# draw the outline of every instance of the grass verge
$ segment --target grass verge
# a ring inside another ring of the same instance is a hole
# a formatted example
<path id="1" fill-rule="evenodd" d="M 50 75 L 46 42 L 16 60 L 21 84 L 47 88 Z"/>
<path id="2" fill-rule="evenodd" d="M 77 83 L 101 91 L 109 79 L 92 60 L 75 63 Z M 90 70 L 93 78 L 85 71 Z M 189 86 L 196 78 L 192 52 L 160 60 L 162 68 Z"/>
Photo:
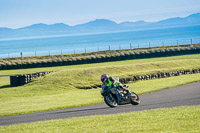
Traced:
<path id="1" fill-rule="evenodd" d="M 17 88 L 10 88 L 2 89 L 0 95 L 1 102 L 0 103 L 1 108 L 0 109 L 0 116 L 2 116 L 20 114 L 43 111 L 59 109 L 75 107 L 89 105 L 103 103 L 103 99 L 100 94 L 100 89 L 83 90 L 79 89 L 68 88 L 68 87 L 62 89 L 54 88 L 49 88 L 50 86 L 46 88 L 41 87 L 38 83 L 36 87 L 36 85 L 32 85 L 29 87 L 22 87 L 18 90 Z M 154 91 L 162 90 L 163 89 L 181 85 L 190 83 L 200 81 L 200 74 L 193 74 L 191 75 L 185 75 L 181 76 L 162 79 L 153 80 L 145 81 L 141 81 L 134 83 L 130 83 L 130 89 L 138 94 L 142 94 Z"/>
<path id="2" fill-rule="evenodd" d="M 9 77 L 0 77 L 0 116 L 20 114 L 35 112 L 67 108 L 89 105 L 103 103 L 100 93 L 100 89 L 82 90 L 76 88 L 79 87 L 83 87 L 92 86 L 96 84 L 101 84 L 99 77 L 102 73 L 106 73 L 109 75 L 116 77 L 130 77 L 139 74 L 144 74 L 157 72 L 162 71 L 168 71 L 185 69 L 200 68 L 200 54 L 195 55 L 190 55 L 160 58 L 145 59 L 103 63 L 90 64 L 70 66 L 47 68 L 28 69 L 20 70 L 0 71 L 0 74 L 4 75 L 22 73 L 27 73 L 35 71 L 57 71 L 55 72 L 36 79 L 32 82 L 26 85 L 17 87 L 9 87 Z M 177 77 L 156 80 L 146 81 L 140 81 L 129 85 L 131 90 L 139 94 L 146 93 L 176 86 L 193 82 L 200 81 L 200 74 L 195 74 L 193 75 L 188 75 Z"/>
<path id="3" fill-rule="evenodd" d="M 10 87 L 10 78 L 8 77 L 0 77 L 0 89 L 4 89 Z"/>
<path id="4" fill-rule="evenodd" d="M 23 124 L 8 126 L 0 126 L 0 132 L 8 133 L 15 132 L 35 132 L 40 133 L 47 132 L 51 133 L 60 132 L 69 132 L 71 133 L 76 132 L 78 133 L 83 132 L 87 133 L 88 132 L 93 132 L 97 133 L 102 132 L 124 132 L 129 133 L 136 132 L 140 133 L 151 132 L 182 132 L 180 133 L 189 132 L 200 132 L 200 106 L 181 106 L 183 107 L 168 108 L 143 111 L 127 113 L 118 114 L 83 117 L 66 119 L 46 121 L 42 122 L 36 122 L 27 124 Z"/>

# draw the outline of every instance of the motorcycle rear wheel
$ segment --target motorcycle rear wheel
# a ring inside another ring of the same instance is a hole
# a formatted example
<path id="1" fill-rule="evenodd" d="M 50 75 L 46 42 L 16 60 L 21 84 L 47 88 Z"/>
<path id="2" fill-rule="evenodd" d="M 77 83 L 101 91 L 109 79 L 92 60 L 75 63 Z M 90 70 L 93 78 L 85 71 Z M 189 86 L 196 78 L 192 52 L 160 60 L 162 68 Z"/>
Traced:
<path id="1" fill-rule="evenodd" d="M 117 107 L 117 103 L 116 99 L 111 95 L 113 94 L 109 94 L 105 96 L 104 95 L 104 100 L 107 105 L 111 107 Z"/>

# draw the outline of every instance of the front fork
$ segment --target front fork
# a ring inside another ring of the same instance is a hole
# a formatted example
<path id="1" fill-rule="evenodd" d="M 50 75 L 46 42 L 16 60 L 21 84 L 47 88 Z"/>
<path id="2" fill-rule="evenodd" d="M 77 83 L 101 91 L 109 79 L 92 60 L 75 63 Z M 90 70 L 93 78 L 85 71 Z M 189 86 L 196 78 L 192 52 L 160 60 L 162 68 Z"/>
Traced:
<path id="1" fill-rule="evenodd" d="M 120 93 L 118 93 L 116 94 L 118 106 L 122 101 L 122 97 Z"/>

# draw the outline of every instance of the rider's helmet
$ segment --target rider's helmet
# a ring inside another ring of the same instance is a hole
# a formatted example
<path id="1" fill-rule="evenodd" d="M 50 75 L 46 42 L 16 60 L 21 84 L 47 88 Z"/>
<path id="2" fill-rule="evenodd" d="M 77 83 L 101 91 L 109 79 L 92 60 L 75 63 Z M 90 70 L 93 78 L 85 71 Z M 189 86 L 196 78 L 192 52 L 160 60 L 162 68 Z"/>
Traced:
<path id="1" fill-rule="evenodd" d="M 101 80 L 104 84 L 108 79 L 109 78 L 107 74 L 102 74 L 101 76 Z"/>

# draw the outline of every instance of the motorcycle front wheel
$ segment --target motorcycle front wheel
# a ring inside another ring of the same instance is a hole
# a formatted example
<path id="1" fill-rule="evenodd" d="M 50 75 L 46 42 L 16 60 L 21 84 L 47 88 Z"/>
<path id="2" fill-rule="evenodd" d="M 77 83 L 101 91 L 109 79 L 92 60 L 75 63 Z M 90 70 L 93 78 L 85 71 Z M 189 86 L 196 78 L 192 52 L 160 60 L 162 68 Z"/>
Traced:
<path id="1" fill-rule="evenodd" d="M 116 99 L 112 96 L 113 95 L 109 93 L 108 95 L 104 96 L 104 100 L 107 105 L 111 107 L 116 107 L 117 106 L 117 102 Z"/>
<path id="2" fill-rule="evenodd" d="M 131 93 L 131 104 L 134 105 L 138 105 L 140 103 L 140 99 L 138 95 L 136 93 L 132 92 Z"/>

